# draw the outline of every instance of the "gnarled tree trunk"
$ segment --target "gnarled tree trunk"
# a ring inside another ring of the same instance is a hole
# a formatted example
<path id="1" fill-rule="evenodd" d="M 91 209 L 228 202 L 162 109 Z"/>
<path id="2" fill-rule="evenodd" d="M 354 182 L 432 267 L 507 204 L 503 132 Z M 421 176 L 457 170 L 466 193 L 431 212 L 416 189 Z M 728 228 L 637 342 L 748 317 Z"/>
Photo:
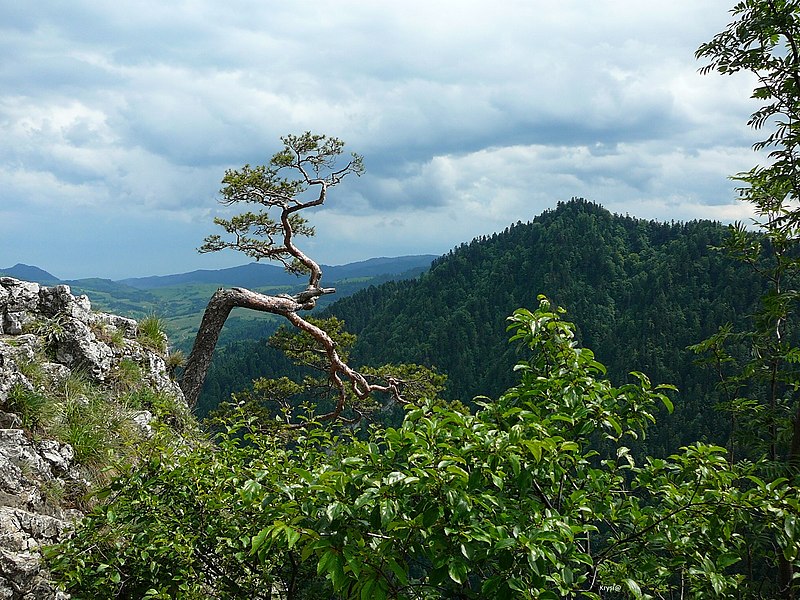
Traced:
<path id="1" fill-rule="evenodd" d="M 207 306 L 191 352 L 187 361 L 180 385 L 189 406 L 194 407 L 199 397 L 222 328 L 233 308 L 240 307 L 283 316 L 289 318 L 289 314 L 296 314 L 298 310 L 312 309 L 318 296 L 336 292 L 334 288 L 310 288 L 294 296 L 269 296 L 241 288 L 219 289 L 212 297 Z"/>

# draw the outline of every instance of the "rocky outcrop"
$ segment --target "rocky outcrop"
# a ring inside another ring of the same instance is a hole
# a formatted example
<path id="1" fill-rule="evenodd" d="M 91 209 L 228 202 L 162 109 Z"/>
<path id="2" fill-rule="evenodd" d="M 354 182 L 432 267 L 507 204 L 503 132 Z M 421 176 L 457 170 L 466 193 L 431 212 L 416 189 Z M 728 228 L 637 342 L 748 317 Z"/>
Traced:
<path id="1" fill-rule="evenodd" d="M 60 489 L 69 481 L 79 481 L 84 485 L 79 472 L 72 463 L 73 453 L 70 447 L 52 440 L 32 441 L 21 428 L 0 429 L 0 598 L 16 599 L 67 598 L 63 593 L 53 588 L 42 571 L 39 547 L 59 541 L 75 519 L 82 515 L 79 511 L 61 508 L 48 490 Z"/>
<path id="2" fill-rule="evenodd" d="M 29 391 L 34 399 L 46 395 L 49 390 L 63 384 L 77 370 L 97 385 L 111 388 L 123 362 L 136 365 L 138 375 L 150 388 L 182 398 L 179 386 L 170 379 L 163 356 L 137 342 L 137 321 L 118 316 L 93 312 L 88 297 L 74 297 L 67 285 L 49 287 L 0 276 L 0 599 L 63 599 L 68 597 L 49 584 L 43 570 L 40 549 L 61 539 L 81 515 L 73 502 L 64 502 L 64 497 L 76 498 L 91 485 L 85 471 L 76 462 L 72 446 L 54 439 L 41 439 L 41 432 L 32 432 L 23 428 L 25 417 L 14 405 L 14 396 Z M 141 410 L 131 415 L 131 424 L 145 435 L 150 431 L 151 412 Z"/>

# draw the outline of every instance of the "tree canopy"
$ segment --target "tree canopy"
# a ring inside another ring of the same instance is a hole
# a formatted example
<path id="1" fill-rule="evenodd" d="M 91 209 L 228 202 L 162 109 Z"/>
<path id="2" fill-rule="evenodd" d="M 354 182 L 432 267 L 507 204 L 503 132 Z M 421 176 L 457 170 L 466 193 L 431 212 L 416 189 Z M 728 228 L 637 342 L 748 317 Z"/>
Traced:
<path id="1" fill-rule="evenodd" d="M 70 588 L 95 597 L 271 598 L 280 591 L 292 598 L 341 596 L 351 598 L 555 598 L 576 595 L 600 599 L 607 590 L 625 590 L 635 597 L 741 597 L 741 593 L 764 591 L 742 560 L 760 555 L 759 569 L 771 569 L 768 535 L 796 562 L 799 499 L 782 493 L 782 486 L 757 480 L 748 466 L 727 464 L 725 448 L 694 444 L 665 459 L 637 461 L 625 443 L 646 433 L 657 404 L 671 406 L 666 387 L 654 387 L 639 373 L 633 382 L 615 388 L 604 377 L 604 367 L 574 341 L 574 328 L 543 298 L 537 311 L 518 310 L 509 320 L 512 336 L 528 353 L 517 365 L 518 383 L 495 401 L 485 400 L 475 415 L 425 400 L 409 408 L 400 428 L 373 428 L 365 440 L 347 430 L 313 427 L 286 443 L 285 433 L 263 431 L 257 417 L 242 409 L 234 414 L 214 445 L 155 459 L 112 487 L 110 499 L 90 516 L 77 535 L 59 549 L 52 564 Z M 596 435 L 614 446 L 612 456 L 603 460 L 593 448 Z"/>

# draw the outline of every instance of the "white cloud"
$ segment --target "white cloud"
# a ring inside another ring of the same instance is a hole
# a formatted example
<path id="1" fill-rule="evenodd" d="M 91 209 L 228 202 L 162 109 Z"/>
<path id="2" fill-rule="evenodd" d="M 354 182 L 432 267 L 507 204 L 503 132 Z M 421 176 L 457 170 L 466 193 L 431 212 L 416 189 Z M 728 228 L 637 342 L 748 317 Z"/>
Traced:
<path id="1" fill-rule="evenodd" d="M 25 222 L 35 209 L 51 230 L 72 218 L 161 231 L 165 222 L 176 228 L 175 238 L 201 239 L 215 206 L 213 198 L 225 168 L 267 161 L 282 134 L 310 129 L 345 138 L 349 148 L 365 155 L 369 176 L 343 185 L 330 207 L 318 213 L 320 237 L 312 242 L 321 254 L 348 260 L 398 253 L 437 252 L 520 219 L 527 220 L 559 201 L 581 195 L 615 210 L 649 218 L 739 217 L 726 176 L 755 164 L 745 120 L 752 109 L 747 78 L 700 77 L 692 52 L 727 23 L 729 2 L 684 0 L 656 5 L 625 0 L 543 2 L 516 0 L 500 4 L 483 0 L 389 3 L 343 0 L 306 3 L 188 0 L 184 2 L 60 2 L 44 0 L 20 9 L 8 3 L 0 7 L 0 205 L 7 222 Z M 131 253 L 119 254 L 119 276 L 150 274 L 167 268 L 161 262 L 124 264 Z M 15 240 L 16 252 L 34 251 L 23 236 Z M 186 269 L 209 264 L 209 258 L 187 259 Z M 12 257 L 0 252 L 0 267 Z"/>

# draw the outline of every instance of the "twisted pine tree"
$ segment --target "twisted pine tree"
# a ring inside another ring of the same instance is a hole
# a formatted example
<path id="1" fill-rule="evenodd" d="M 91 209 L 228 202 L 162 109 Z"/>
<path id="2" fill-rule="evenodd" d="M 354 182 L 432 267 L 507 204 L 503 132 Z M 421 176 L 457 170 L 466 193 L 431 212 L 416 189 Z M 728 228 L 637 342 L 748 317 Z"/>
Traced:
<path id="1" fill-rule="evenodd" d="M 221 330 L 233 307 L 241 307 L 282 316 L 296 329 L 311 336 L 324 354 L 328 365 L 328 378 L 337 395 L 333 410 L 316 418 L 320 420 L 344 419 L 342 414 L 349 397 L 364 400 L 374 392 L 386 392 L 401 402 L 398 380 L 388 376 L 379 383 L 354 370 L 340 357 L 334 340 L 326 331 L 299 313 L 313 309 L 319 296 L 335 293 L 335 289 L 320 286 L 323 274 L 318 263 L 302 251 L 296 244 L 296 237 L 314 235 L 314 230 L 301 213 L 310 208 L 323 205 L 330 189 L 352 173 L 359 177 L 364 171 L 362 156 L 354 154 L 344 157 L 344 143 L 338 139 L 307 132 L 298 136 L 291 135 L 281 138 L 284 146 L 266 165 L 226 171 L 222 184 L 220 203 L 229 206 L 242 204 L 258 206 L 256 211 L 248 210 L 229 219 L 215 218 L 214 222 L 224 229 L 225 235 L 209 235 L 198 251 L 205 253 L 231 249 L 242 252 L 257 261 L 264 259 L 278 261 L 290 272 L 308 277 L 307 288 L 296 294 L 267 295 L 243 288 L 219 289 L 208 303 L 181 381 L 181 386 L 190 407 L 197 402 Z"/>

